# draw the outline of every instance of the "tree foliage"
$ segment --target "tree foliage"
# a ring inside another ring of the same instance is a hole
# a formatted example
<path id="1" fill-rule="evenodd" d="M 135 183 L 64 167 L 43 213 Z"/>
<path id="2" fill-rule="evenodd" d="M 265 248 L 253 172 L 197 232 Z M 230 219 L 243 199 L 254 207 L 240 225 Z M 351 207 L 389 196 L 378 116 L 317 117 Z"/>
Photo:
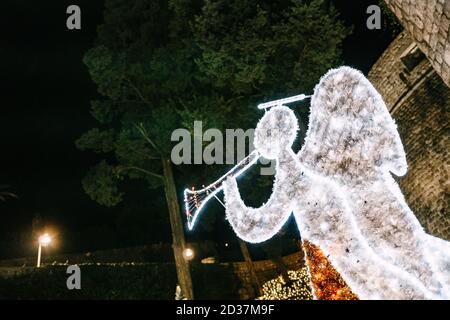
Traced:
<path id="1" fill-rule="evenodd" d="M 348 31 L 338 19 L 336 11 L 321 0 L 302 1 L 292 0 L 134 0 L 105 0 L 104 24 L 98 27 L 98 36 L 94 47 L 85 54 L 84 61 L 102 98 L 92 101 L 91 113 L 99 122 L 98 128 L 91 129 L 78 139 L 76 144 L 79 149 L 105 154 L 105 159 L 91 169 L 83 181 L 84 190 L 91 198 L 104 205 L 113 206 L 122 201 L 124 194 L 119 190 L 122 179 L 145 179 L 151 188 L 162 186 L 160 158 L 169 158 L 173 144 L 170 139 L 173 130 L 179 128 L 193 129 L 193 120 L 203 121 L 203 128 L 253 128 L 260 115 L 255 107 L 256 103 L 289 94 L 308 93 L 324 72 L 340 62 L 341 44 Z M 211 166 L 193 166 L 174 174 L 179 184 L 202 182 L 211 178 Z"/>
<path id="2" fill-rule="evenodd" d="M 259 99 L 276 95 L 311 91 L 317 80 L 326 70 L 340 61 L 340 44 L 347 33 L 347 29 L 337 21 L 337 12 L 332 8 L 327 8 L 323 1 L 295 1 L 207 0 L 203 8 L 201 15 L 197 17 L 194 27 L 194 36 L 202 49 L 202 58 L 198 61 L 202 71 L 212 78 L 216 87 L 229 89 L 231 95 L 241 95 L 248 96 L 257 95 Z"/>

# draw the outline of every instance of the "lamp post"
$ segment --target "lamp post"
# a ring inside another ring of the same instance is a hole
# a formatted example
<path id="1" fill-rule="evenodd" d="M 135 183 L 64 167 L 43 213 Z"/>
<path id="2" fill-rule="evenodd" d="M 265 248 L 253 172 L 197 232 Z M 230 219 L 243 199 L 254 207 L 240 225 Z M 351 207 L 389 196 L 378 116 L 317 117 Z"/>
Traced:
<path id="1" fill-rule="evenodd" d="M 45 247 L 49 245 L 52 240 L 49 234 L 47 233 L 44 234 L 39 237 L 38 243 L 39 241 L 38 251 L 37 264 L 37 268 L 39 268 L 41 264 L 41 257 L 42 247 Z"/>

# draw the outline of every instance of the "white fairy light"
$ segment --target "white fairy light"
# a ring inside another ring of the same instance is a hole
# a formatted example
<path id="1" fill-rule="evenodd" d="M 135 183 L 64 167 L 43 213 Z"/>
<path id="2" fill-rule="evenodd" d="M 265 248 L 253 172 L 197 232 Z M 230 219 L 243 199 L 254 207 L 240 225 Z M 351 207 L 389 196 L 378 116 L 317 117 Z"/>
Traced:
<path id="1" fill-rule="evenodd" d="M 426 234 L 407 205 L 399 188 L 389 172 L 399 175 L 406 174 L 406 161 L 404 151 L 393 120 L 379 94 L 361 73 L 348 67 L 343 67 L 327 73 L 316 87 L 311 104 L 310 123 L 304 145 L 297 156 L 290 147 L 297 131 L 295 114 L 289 109 L 278 105 L 265 114 L 258 124 L 255 134 L 255 148 L 264 157 L 277 160 L 276 173 L 272 194 L 267 203 L 259 208 L 249 208 L 242 202 L 234 176 L 227 177 L 224 183 L 225 201 L 227 218 L 237 235 L 246 241 L 256 243 L 268 240 L 279 231 L 293 211 L 300 232 L 303 238 L 320 247 L 352 290 L 362 299 L 448 299 L 450 282 L 450 243 Z"/>
<path id="2" fill-rule="evenodd" d="M 200 213 L 209 200 L 213 197 L 217 199 L 217 193 L 223 190 L 223 181 L 230 176 L 237 177 L 249 169 L 252 165 L 256 163 L 260 157 L 260 154 L 256 151 L 254 151 L 218 179 L 206 187 L 198 190 L 193 190 L 185 189 L 184 193 L 185 211 L 188 217 L 188 226 L 189 230 L 193 229 Z M 193 208 L 189 207 L 193 204 Z"/>
<path id="3" fill-rule="evenodd" d="M 400 176 L 405 174 L 407 169 L 405 153 L 395 124 L 378 92 L 360 72 L 348 67 L 343 67 L 327 72 L 316 87 L 312 96 L 309 126 L 303 147 L 297 155 L 290 149 L 298 129 L 295 115 L 284 104 L 305 99 L 310 96 L 300 95 L 258 105 L 260 109 L 274 108 L 267 112 L 257 125 L 254 142 L 256 149 L 251 155 L 208 187 L 197 191 L 185 190 L 186 213 L 194 212 L 187 220 L 191 230 L 206 202 L 223 189 L 225 193 L 226 216 L 237 235 L 245 241 L 257 243 L 269 239 L 279 231 L 293 211 L 301 236 L 320 248 L 353 291 L 362 299 L 450 299 L 450 242 L 426 234 L 407 204 L 391 173 Z M 259 208 L 246 207 L 240 196 L 235 178 L 256 162 L 260 156 L 276 160 L 276 174 L 272 194 L 267 203 Z M 197 201 L 191 212 L 192 201 Z"/>
<path id="4" fill-rule="evenodd" d="M 278 232 L 285 223 L 293 211 L 302 237 L 319 246 L 325 253 L 344 279 L 360 298 L 367 299 L 379 294 L 383 290 L 383 298 L 402 299 L 402 295 L 397 293 L 397 288 L 392 286 L 385 287 L 390 279 L 401 279 L 405 291 L 409 292 L 411 298 L 421 299 L 434 297 L 418 280 L 398 268 L 387 263 L 375 254 L 361 235 L 337 187 L 325 177 L 317 176 L 302 166 L 288 144 L 283 140 L 274 140 L 272 135 L 265 138 L 263 133 L 269 129 L 273 132 L 277 128 L 290 128 L 295 135 L 295 128 L 291 124 L 295 117 L 290 109 L 283 107 L 274 107 L 260 121 L 256 130 L 255 141 L 255 147 L 263 154 L 269 147 L 279 142 L 277 160 L 276 175 L 272 195 L 266 204 L 259 208 L 249 208 L 245 206 L 239 194 L 236 181 L 230 176 L 224 183 L 225 201 L 227 218 L 237 235 L 245 241 L 255 243 L 266 241 Z M 320 226 L 325 220 L 330 226 L 330 230 L 322 232 Z M 333 205 L 327 212 L 324 207 L 330 203 Z M 236 218 L 238 211 L 244 218 Z M 334 249 L 332 255 L 330 247 L 333 243 Z M 341 244 L 337 249 L 336 244 Z M 281 136 L 275 135 L 276 139 Z"/>
<path id="5" fill-rule="evenodd" d="M 380 95 L 362 73 L 349 67 L 341 67 L 327 73 L 316 87 L 311 103 L 310 129 L 307 133 L 304 145 L 298 155 L 300 162 L 318 174 L 327 176 L 339 185 L 361 232 L 376 253 L 388 262 L 399 265 L 411 274 L 418 275 L 421 281 L 435 294 L 440 297 L 450 297 L 450 243 L 426 234 L 415 216 L 406 203 L 398 185 L 389 172 L 399 176 L 406 174 L 407 168 L 405 152 L 394 121 L 390 115 Z M 324 129 L 336 119 L 345 119 L 345 125 L 338 129 Z M 439 252 L 432 256 L 430 252 Z M 319 148 L 312 151 L 313 146 Z M 340 152 L 333 151 L 340 148 Z"/>
<path id="6" fill-rule="evenodd" d="M 263 295 L 257 298 L 257 300 L 310 300 L 313 298 L 309 284 L 310 283 L 309 274 L 306 268 L 302 268 L 296 271 L 290 270 L 288 272 L 289 277 L 292 282 L 290 286 L 285 286 L 286 284 L 282 276 L 281 275 L 274 279 L 268 281 L 264 283 L 262 287 Z"/>
<path id="7" fill-rule="evenodd" d="M 260 154 L 256 151 L 254 151 L 226 173 L 208 186 L 198 190 L 192 189 L 185 189 L 184 192 L 185 211 L 187 218 L 188 230 L 193 230 L 199 215 L 210 199 L 215 198 L 224 206 L 222 202 L 217 198 L 217 194 L 224 189 L 222 184 L 228 176 L 232 176 L 237 177 L 246 171 L 259 160 Z M 303 100 L 312 97 L 303 94 L 271 101 L 257 105 L 259 109 L 266 109 L 277 106 Z"/>
<path id="8" fill-rule="evenodd" d="M 301 95 L 298 95 L 290 97 L 272 101 L 264 103 L 257 105 L 258 109 L 266 109 L 277 106 L 281 106 L 286 104 L 298 101 L 301 101 L 311 97 L 304 94 L 299 94 Z"/>

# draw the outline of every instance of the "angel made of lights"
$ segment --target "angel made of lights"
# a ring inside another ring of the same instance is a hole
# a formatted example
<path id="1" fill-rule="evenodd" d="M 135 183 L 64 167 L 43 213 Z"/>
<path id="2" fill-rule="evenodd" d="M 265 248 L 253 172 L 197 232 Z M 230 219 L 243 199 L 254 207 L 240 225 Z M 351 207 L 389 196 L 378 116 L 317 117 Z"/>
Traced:
<path id="1" fill-rule="evenodd" d="M 315 89 L 311 101 L 310 122 L 304 145 L 297 155 L 290 148 L 298 132 L 297 120 L 293 112 L 281 103 L 267 112 L 258 123 L 255 133 L 254 145 L 256 150 L 231 172 L 219 179 L 214 189 L 204 188 L 208 194 L 206 198 L 215 196 L 222 187 L 225 194 L 225 205 L 227 218 L 237 235 L 245 241 L 257 243 L 268 240 L 280 230 L 293 212 L 302 239 L 318 246 L 357 296 L 362 299 L 449 299 L 450 243 L 426 234 L 407 205 L 398 186 L 390 174 L 402 175 L 406 173 L 406 163 L 405 154 L 395 124 L 378 92 L 360 72 L 348 67 L 342 67 L 330 71 L 324 75 Z M 249 208 L 243 203 L 238 190 L 236 177 L 254 163 L 260 156 L 276 160 L 276 173 L 272 194 L 267 203 L 259 208 Z M 190 196 L 185 191 L 185 198 Z"/>

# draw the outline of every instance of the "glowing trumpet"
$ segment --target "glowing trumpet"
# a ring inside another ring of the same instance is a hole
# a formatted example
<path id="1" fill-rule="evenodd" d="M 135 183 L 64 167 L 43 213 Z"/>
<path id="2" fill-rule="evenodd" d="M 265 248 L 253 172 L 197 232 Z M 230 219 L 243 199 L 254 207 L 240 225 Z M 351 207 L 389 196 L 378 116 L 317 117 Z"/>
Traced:
<path id="1" fill-rule="evenodd" d="M 259 160 L 260 154 L 256 150 L 252 152 L 245 158 L 221 177 L 203 189 L 196 190 L 184 189 L 184 199 L 189 231 L 192 230 L 201 211 L 209 200 L 214 197 L 218 199 L 216 195 L 219 192 L 224 189 L 222 184 L 229 176 L 238 177 Z"/>
<path id="2" fill-rule="evenodd" d="M 185 209 L 189 230 L 192 230 L 202 210 L 210 199 L 214 197 L 223 205 L 222 201 L 217 197 L 217 193 L 223 190 L 223 186 L 222 183 L 230 176 L 235 177 L 236 178 L 249 169 L 252 165 L 256 163 L 260 157 L 260 153 L 256 150 L 252 152 L 235 166 L 221 177 L 209 185 L 198 190 L 193 189 L 184 189 L 184 195 Z M 303 100 L 311 97 L 304 94 L 294 96 L 264 103 L 258 105 L 258 109 L 265 109 L 290 103 Z"/>

